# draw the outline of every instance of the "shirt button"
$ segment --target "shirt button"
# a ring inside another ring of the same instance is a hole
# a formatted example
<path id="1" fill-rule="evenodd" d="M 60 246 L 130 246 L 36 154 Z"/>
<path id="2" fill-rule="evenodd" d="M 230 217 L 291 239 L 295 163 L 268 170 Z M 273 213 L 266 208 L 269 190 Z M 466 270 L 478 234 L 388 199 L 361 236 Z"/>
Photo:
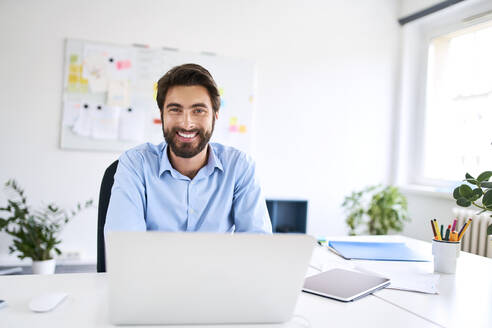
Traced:
<path id="1" fill-rule="evenodd" d="M 196 212 L 192 209 L 190 209 L 190 213 L 193 214 Z"/>

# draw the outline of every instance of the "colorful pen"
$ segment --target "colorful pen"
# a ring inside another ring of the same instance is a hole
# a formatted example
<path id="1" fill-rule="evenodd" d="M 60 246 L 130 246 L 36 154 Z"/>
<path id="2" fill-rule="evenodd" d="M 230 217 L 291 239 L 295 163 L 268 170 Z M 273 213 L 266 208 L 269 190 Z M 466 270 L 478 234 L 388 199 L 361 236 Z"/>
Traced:
<path id="1" fill-rule="evenodd" d="M 434 239 L 438 240 L 437 239 L 437 236 L 435 228 L 434 222 L 431 218 L 430 223 L 431 221 L 432 232 L 433 230 Z"/>
<path id="2" fill-rule="evenodd" d="M 448 225 L 448 227 L 446 231 L 445 240 L 448 241 L 449 241 L 450 231 L 451 225 Z"/>
<path id="3" fill-rule="evenodd" d="M 437 236 L 437 240 L 442 240 L 441 236 L 440 235 L 439 227 L 437 223 L 437 220 L 436 219 L 432 220 L 434 221 L 435 228 Z"/>
<path id="4" fill-rule="evenodd" d="M 441 240 L 445 240 L 444 235 L 445 234 L 444 230 L 444 226 L 441 224 L 440 228 Z"/>
<path id="5" fill-rule="evenodd" d="M 472 219 L 470 217 L 468 220 L 462 228 L 459 234 L 458 235 L 458 240 L 461 240 L 468 227 L 471 223 Z"/>
<path id="6" fill-rule="evenodd" d="M 451 231 L 455 231 L 456 230 L 457 220 L 458 219 L 454 219 Z"/>

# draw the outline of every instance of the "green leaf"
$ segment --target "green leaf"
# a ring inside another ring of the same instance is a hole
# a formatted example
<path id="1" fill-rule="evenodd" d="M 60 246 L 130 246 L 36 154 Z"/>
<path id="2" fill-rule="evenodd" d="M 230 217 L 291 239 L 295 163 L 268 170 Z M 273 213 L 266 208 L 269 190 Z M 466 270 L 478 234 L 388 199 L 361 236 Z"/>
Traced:
<path id="1" fill-rule="evenodd" d="M 459 186 L 455 188 L 453 192 L 453 196 L 455 200 L 456 198 L 456 200 L 462 197 L 461 196 L 461 195 L 459 191 L 460 187 Z"/>
<path id="2" fill-rule="evenodd" d="M 478 185 L 479 183 L 477 180 L 473 179 L 465 179 L 464 181 L 468 182 L 469 183 L 474 185 Z"/>
<path id="3" fill-rule="evenodd" d="M 461 198 L 456 201 L 457 205 L 464 207 L 469 207 L 471 205 L 471 201 L 465 198 Z"/>
<path id="4" fill-rule="evenodd" d="M 481 187 L 486 188 L 492 188 L 492 182 L 481 182 L 480 185 Z"/>
<path id="5" fill-rule="evenodd" d="M 473 194 L 472 188 L 469 186 L 464 184 L 459 187 L 459 192 L 461 196 L 467 199 L 469 199 Z"/>
<path id="6" fill-rule="evenodd" d="M 492 223 L 490 226 L 489 224 L 487 231 L 487 235 L 492 235 Z"/>
<path id="7" fill-rule="evenodd" d="M 479 199 L 483 194 L 483 193 L 482 189 L 478 188 L 474 188 L 472 192 L 473 192 L 472 198 L 469 200 L 474 201 L 475 201 Z"/>
<path id="8" fill-rule="evenodd" d="M 465 176 L 466 179 L 476 179 L 469 174 L 469 173 L 466 173 Z"/>
<path id="9" fill-rule="evenodd" d="M 482 204 L 486 207 L 492 207 L 492 189 L 490 190 L 488 190 L 484 195 L 482 200 Z"/>
<path id="10" fill-rule="evenodd" d="M 481 182 L 485 181 L 488 181 L 492 175 L 492 171 L 486 171 L 482 173 L 477 177 L 477 181 Z"/>

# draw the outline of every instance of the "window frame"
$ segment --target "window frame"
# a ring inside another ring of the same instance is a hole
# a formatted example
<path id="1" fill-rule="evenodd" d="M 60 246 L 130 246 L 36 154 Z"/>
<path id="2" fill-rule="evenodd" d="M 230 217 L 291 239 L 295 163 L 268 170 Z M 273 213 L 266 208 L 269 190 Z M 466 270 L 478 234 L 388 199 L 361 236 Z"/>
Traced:
<path id="1" fill-rule="evenodd" d="M 423 186 L 435 191 L 449 192 L 459 183 L 460 175 L 455 182 L 428 178 L 423 177 L 425 132 L 426 120 L 426 110 L 428 62 L 429 47 L 433 39 L 462 29 L 471 27 L 492 20 L 492 2 L 485 0 L 468 0 L 447 8 L 441 11 L 402 26 L 402 51 L 400 100 L 399 113 L 399 119 L 396 138 L 398 138 L 395 160 L 395 183 L 403 187 L 416 186 Z M 477 16 L 484 13 L 488 13 L 473 20 L 465 20 L 470 17 Z"/>

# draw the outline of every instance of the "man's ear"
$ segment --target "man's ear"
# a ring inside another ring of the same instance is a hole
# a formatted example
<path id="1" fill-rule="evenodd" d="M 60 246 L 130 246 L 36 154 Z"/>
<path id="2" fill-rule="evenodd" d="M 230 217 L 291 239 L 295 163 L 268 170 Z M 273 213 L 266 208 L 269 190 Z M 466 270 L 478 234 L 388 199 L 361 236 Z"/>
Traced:
<path id="1" fill-rule="evenodd" d="M 213 114 L 215 115 L 215 120 L 218 120 L 219 116 L 219 111 L 217 111 Z"/>

